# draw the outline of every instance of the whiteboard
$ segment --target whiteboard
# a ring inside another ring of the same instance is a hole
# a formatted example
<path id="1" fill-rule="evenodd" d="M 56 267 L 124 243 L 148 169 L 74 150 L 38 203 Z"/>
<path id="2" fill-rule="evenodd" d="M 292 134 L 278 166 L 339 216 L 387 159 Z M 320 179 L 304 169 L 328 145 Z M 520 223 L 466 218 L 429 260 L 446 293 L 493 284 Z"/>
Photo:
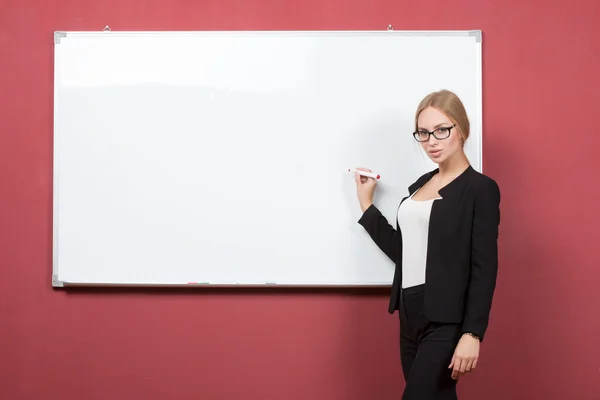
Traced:
<path id="1" fill-rule="evenodd" d="M 457 92 L 466 106 L 473 128 L 465 150 L 475 170 L 482 170 L 482 124 L 481 31 L 382 31 L 192 32 L 55 32 L 54 99 L 53 286 L 86 285 L 187 285 L 388 286 L 392 282 L 394 266 L 357 222 L 361 214 L 351 167 L 365 166 L 381 175 L 374 202 L 394 226 L 396 209 L 408 186 L 421 174 L 435 167 L 413 138 L 415 107 L 426 94 L 444 88 Z"/>

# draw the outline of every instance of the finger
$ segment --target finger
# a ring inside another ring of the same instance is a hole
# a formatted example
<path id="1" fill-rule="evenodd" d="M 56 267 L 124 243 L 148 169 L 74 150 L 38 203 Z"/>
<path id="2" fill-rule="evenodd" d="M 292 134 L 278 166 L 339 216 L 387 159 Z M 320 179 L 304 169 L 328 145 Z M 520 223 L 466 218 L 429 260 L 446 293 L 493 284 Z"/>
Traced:
<path id="1" fill-rule="evenodd" d="M 465 372 L 467 373 L 472 371 L 472 365 L 473 361 L 472 360 L 468 360 L 465 367 Z"/>
<path id="2" fill-rule="evenodd" d="M 468 365 L 468 360 L 464 359 L 466 360 L 462 360 L 460 370 L 461 375 L 463 375 L 466 371 L 466 369 Z"/>
<path id="3" fill-rule="evenodd" d="M 476 357 L 473 361 L 473 363 L 471 369 L 474 370 L 477 368 L 477 363 L 478 359 Z"/>
<path id="4" fill-rule="evenodd" d="M 460 367 L 461 361 L 460 359 L 457 359 L 454 364 L 454 365 L 452 373 L 452 377 L 453 379 L 457 379 L 459 375 L 460 371 Z"/>
<path id="5" fill-rule="evenodd" d="M 367 172 L 370 172 L 368 173 L 373 172 L 370 169 L 359 167 L 358 167 L 355 169 Z"/>
<path id="6" fill-rule="evenodd" d="M 465 359 L 464 358 L 461 362 L 460 368 L 458 370 L 457 374 L 457 378 L 459 378 L 466 374 L 466 369 L 468 361 Z"/>
<path id="7" fill-rule="evenodd" d="M 454 368 L 453 367 L 455 362 L 455 357 L 454 354 L 448 367 L 450 369 Z"/>
<path id="8" fill-rule="evenodd" d="M 368 182 L 368 177 L 363 176 L 358 173 L 355 173 L 355 179 L 356 183 L 360 185 Z"/>
<path id="9" fill-rule="evenodd" d="M 369 178 L 364 176 L 357 172 L 355 172 L 355 179 L 357 184 L 362 183 L 360 184 L 364 184 L 368 182 Z"/>

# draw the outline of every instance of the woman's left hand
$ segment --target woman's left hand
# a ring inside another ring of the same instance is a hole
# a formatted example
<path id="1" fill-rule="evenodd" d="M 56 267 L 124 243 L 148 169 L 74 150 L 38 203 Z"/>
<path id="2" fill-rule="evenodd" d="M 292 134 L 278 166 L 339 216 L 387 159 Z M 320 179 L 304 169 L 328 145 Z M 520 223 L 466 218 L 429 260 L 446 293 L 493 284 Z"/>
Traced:
<path id="1" fill-rule="evenodd" d="M 457 380 L 461 376 L 468 372 L 475 370 L 479 354 L 480 344 L 479 340 L 468 334 L 463 334 L 457 345 L 450 364 L 448 368 L 452 370 L 452 378 Z"/>

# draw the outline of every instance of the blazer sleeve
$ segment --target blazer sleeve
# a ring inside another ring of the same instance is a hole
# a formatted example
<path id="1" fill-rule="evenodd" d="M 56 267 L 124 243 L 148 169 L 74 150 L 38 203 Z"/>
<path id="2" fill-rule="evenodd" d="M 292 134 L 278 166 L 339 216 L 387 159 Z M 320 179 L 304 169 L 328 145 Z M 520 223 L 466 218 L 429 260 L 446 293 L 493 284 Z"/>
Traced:
<path id="1" fill-rule="evenodd" d="M 497 183 L 491 179 L 486 179 L 476 191 L 474 202 L 474 208 L 471 243 L 471 261 L 470 282 L 468 287 L 465 314 L 463 325 L 463 332 L 470 332 L 476 334 L 483 341 L 488 324 L 493 295 L 495 290 L 498 268 L 498 247 L 497 243 L 500 219 L 500 192 Z"/>
<path id="2" fill-rule="evenodd" d="M 399 234 L 388 222 L 387 220 L 377 208 L 372 204 L 365 211 L 359 220 L 358 223 L 363 226 L 378 247 L 395 263 L 396 263 Z"/>

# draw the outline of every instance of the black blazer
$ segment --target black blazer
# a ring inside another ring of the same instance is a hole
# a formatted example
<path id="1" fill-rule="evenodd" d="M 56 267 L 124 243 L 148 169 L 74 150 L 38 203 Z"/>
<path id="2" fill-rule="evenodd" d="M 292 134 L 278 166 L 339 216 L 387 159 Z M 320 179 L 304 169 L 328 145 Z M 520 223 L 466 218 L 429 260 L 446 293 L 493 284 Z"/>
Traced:
<path id="1" fill-rule="evenodd" d="M 498 249 L 497 242 L 500 217 L 500 192 L 497 183 L 492 179 L 478 172 L 469 166 L 464 172 L 438 192 L 442 198 L 433 202 L 429 228 L 424 306 L 425 315 L 431 322 L 450 323 L 462 323 L 462 332 L 472 332 L 483 340 L 487 327 L 496 283 L 498 264 Z M 362 225 L 376 244 L 395 264 L 395 270 L 388 311 L 392 313 L 399 308 L 399 294 L 402 286 L 402 235 L 396 218 L 395 230 L 376 207 L 372 204 L 363 214 L 358 222 Z M 440 170 L 436 169 L 423 175 L 408 188 L 410 196 Z"/>

